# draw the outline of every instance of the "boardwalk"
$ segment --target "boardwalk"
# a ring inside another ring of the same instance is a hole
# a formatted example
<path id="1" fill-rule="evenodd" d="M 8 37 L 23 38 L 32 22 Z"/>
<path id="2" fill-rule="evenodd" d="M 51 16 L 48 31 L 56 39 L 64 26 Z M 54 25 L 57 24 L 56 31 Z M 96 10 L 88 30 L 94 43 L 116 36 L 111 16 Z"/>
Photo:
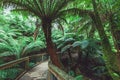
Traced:
<path id="1" fill-rule="evenodd" d="M 35 67 L 28 72 L 20 79 L 18 80 L 46 80 L 47 73 L 48 69 L 48 61 L 44 62 Z"/>

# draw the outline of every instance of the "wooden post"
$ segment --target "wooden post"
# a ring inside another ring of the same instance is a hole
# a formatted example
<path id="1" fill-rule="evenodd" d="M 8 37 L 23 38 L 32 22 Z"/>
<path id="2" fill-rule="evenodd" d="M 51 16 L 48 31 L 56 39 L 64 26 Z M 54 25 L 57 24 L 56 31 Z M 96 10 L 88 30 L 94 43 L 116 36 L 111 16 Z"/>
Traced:
<path id="1" fill-rule="evenodd" d="M 29 68 L 29 57 L 25 62 L 25 70 L 28 70 Z"/>

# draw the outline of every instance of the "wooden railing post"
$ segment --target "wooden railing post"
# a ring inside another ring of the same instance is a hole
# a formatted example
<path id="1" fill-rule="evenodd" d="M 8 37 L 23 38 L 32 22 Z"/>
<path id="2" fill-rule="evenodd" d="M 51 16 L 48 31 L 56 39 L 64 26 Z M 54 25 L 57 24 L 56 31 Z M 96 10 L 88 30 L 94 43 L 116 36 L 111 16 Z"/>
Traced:
<path id="1" fill-rule="evenodd" d="M 25 70 L 28 70 L 29 68 L 29 56 L 28 58 L 25 62 Z"/>
<path id="2" fill-rule="evenodd" d="M 42 62 L 44 58 L 42 54 L 41 58 L 42 56 Z"/>

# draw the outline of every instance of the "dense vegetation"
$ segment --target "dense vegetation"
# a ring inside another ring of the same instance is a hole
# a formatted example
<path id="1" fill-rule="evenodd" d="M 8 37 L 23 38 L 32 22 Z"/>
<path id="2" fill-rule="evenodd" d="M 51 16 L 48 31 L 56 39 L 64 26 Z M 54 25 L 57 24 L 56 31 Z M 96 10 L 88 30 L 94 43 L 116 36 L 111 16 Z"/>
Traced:
<path id="1" fill-rule="evenodd" d="M 16 60 L 28 56 L 45 52 L 48 53 L 53 64 L 67 72 L 70 76 L 76 77 L 76 80 L 82 80 L 81 75 L 85 77 L 89 78 L 93 80 L 120 80 L 120 21 L 120 13 L 119 9 L 120 1 L 118 0 L 62 0 L 8 0 L 1 0 L 0 3 L 1 8 L 0 9 L 0 64 L 4 64 L 10 61 Z M 11 74 L 14 70 L 17 74 L 16 67 L 11 70 L 0 71 L 0 78 L 5 79 L 9 75 L 9 79 L 13 78 L 8 74 Z M 8 9 L 11 9 L 10 13 Z"/>

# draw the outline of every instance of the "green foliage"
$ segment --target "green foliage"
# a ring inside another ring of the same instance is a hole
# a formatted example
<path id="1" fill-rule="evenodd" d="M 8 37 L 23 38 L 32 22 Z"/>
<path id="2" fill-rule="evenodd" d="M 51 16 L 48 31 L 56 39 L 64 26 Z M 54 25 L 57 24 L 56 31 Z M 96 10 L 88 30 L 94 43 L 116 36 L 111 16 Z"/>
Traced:
<path id="1" fill-rule="evenodd" d="M 81 75 L 77 76 L 76 75 L 75 80 L 83 80 L 83 76 Z"/>
<path id="2" fill-rule="evenodd" d="M 72 70 L 68 72 L 69 75 L 74 77 L 75 75 L 74 70 L 73 72 Z"/>
<path id="3" fill-rule="evenodd" d="M 73 43 L 72 46 L 73 48 L 81 45 L 81 42 L 79 41 L 77 41 Z"/>
<path id="4" fill-rule="evenodd" d="M 43 48 L 45 48 L 45 43 L 44 45 L 43 41 L 41 41 L 38 39 L 35 41 L 31 41 L 31 43 L 27 44 L 23 49 L 23 51 L 21 55 L 24 56 L 33 51 L 37 51 Z"/>
<path id="5" fill-rule="evenodd" d="M 33 34 L 35 29 L 35 18 L 31 17 L 27 18 L 24 18 L 24 16 L 17 14 L 13 13 L 7 14 L 0 13 L 0 64 L 4 64 L 6 61 L 6 60 L 8 61 L 9 59 L 12 60 L 24 57 L 32 54 L 31 53 L 31 52 L 38 51 L 43 48 L 45 48 L 44 38 L 43 34 L 38 35 L 38 39 L 37 37 L 36 42 L 33 38 Z M 12 80 L 21 72 L 22 68 L 18 68 L 17 66 L 14 67 L 9 69 L 1 70 L 0 71 L 0 79 L 4 79 L 2 80 L 8 79 L 12 79 Z M 30 64 L 31 68 L 32 67 L 36 64 Z M 2 10 L 1 12 L 3 12 Z"/>
<path id="6" fill-rule="evenodd" d="M 13 69 L 1 70 L 0 73 L 0 79 L 1 79 L 5 80 L 6 78 L 9 79 L 14 79 L 16 75 L 17 76 L 18 75 L 20 71 L 23 71 L 19 68 L 11 68 Z"/>
<path id="7" fill-rule="evenodd" d="M 23 17 L 22 15 L 10 13 L 11 14 L 6 14 L 5 16 L 4 13 L 2 17 L 0 14 L 0 21 L 1 19 L 0 26 L 0 57 L 14 55 L 16 56 L 16 59 L 27 55 L 32 51 L 35 51 L 45 47 L 45 44 L 43 43 L 43 39 L 40 38 L 35 41 L 33 40 L 32 36 L 34 32 L 35 28 L 35 23 L 34 18 L 30 17 L 29 19 Z"/>
<path id="8" fill-rule="evenodd" d="M 35 63 L 30 62 L 29 67 L 31 68 L 35 66 Z"/>
<path id="9" fill-rule="evenodd" d="M 71 45 L 66 45 L 68 46 L 63 47 L 61 51 L 62 54 L 64 52 L 71 48 Z"/>
<path id="10" fill-rule="evenodd" d="M 40 50 L 40 49 L 45 47 L 45 44 L 41 41 L 39 39 L 35 41 L 31 40 L 29 39 L 31 38 L 24 37 L 17 40 L 16 40 L 11 37 L 9 38 L 7 38 L 9 39 L 5 41 L 7 42 L 4 42 L 0 43 L 0 47 L 1 51 L 0 52 L 1 54 L 0 55 L 1 57 L 6 56 L 13 55 L 17 56 L 15 57 L 18 58 L 28 55 L 28 53 L 32 52 L 33 51 Z"/>

